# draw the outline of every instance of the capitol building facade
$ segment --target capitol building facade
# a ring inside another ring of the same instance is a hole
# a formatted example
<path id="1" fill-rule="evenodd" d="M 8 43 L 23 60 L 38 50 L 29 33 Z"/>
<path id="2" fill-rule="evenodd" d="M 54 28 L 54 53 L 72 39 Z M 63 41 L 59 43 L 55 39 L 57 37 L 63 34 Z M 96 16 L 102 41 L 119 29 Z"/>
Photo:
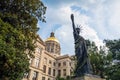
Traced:
<path id="1" fill-rule="evenodd" d="M 26 73 L 23 79 L 24 80 L 56 80 L 57 77 L 67 78 L 65 77 L 73 75 L 74 65 L 74 60 L 73 56 L 65 55 L 61 55 L 61 49 L 60 44 L 58 40 L 59 39 L 56 39 L 53 32 L 52 31 L 49 38 L 47 38 L 44 42 L 39 36 L 36 43 L 36 46 L 38 47 L 36 47 L 34 55 L 35 57 L 31 59 L 30 60 L 30 64 L 29 69 L 30 69 L 29 73 Z"/>

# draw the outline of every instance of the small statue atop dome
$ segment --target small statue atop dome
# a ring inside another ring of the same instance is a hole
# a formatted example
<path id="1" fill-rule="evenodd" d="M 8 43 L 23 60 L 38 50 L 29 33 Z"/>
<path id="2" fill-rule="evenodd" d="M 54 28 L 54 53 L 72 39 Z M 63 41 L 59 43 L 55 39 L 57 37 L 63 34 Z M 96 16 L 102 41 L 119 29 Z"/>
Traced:
<path id="1" fill-rule="evenodd" d="M 52 31 L 50 37 L 56 37 L 54 35 L 54 31 L 53 33 Z"/>

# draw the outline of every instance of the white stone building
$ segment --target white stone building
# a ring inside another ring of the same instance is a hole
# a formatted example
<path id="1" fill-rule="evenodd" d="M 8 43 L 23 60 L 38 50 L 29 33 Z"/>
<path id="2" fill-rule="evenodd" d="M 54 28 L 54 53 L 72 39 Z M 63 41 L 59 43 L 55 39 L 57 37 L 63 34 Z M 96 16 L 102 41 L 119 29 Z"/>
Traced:
<path id="1" fill-rule="evenodd" d="M 29 73 L 26 73 L 23 79 L 24 80 L 56 80 L 56 77 L 59 77 L 57 76 L 65 78 L 68 76 L 72 75 L 74 67 L 74 60 L 72 60 L 73 58 L 72 56 L 66 55 L 61 55 L 61 51 L 60 53 L 61 50 L 59 41 L 55 38 L 53 31 L 48 39 L 46 39 L 45 43 L 39 36 L 36 44 L 37 45 L 34 56 L 36 56 L 32 59 L 30 59 L 30 67 L 29 65 L 30 70 Z"/>

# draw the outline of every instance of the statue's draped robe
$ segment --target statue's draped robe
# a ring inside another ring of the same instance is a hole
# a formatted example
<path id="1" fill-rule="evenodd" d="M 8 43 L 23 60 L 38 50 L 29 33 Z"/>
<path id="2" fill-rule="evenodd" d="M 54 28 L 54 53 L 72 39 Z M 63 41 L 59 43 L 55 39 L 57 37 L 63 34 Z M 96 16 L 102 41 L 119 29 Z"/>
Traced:
<path id="1" fill-rule="evenodd" d="M 74 34 L 75 46 L 75 53 L 77 60 L 77 64 L 75 72 L 75 76 L 81 76 L 85 74 L 89 74 L 90 72 L 90 65 L 88 57 L 87 49 L 86 48 L 86 44 L 84 38 L 75 32 L 72 34 Z"/>

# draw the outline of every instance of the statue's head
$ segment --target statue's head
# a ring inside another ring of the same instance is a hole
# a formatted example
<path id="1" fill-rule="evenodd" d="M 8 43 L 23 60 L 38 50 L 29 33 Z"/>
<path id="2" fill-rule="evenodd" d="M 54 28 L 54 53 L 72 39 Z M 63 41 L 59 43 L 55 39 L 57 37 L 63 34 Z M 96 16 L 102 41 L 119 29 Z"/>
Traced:
<path id="1" fill-rule="evenodd" d="M 80 28 L 76 28 L 77 33 L 79 34 L 80 32 Z"/>

